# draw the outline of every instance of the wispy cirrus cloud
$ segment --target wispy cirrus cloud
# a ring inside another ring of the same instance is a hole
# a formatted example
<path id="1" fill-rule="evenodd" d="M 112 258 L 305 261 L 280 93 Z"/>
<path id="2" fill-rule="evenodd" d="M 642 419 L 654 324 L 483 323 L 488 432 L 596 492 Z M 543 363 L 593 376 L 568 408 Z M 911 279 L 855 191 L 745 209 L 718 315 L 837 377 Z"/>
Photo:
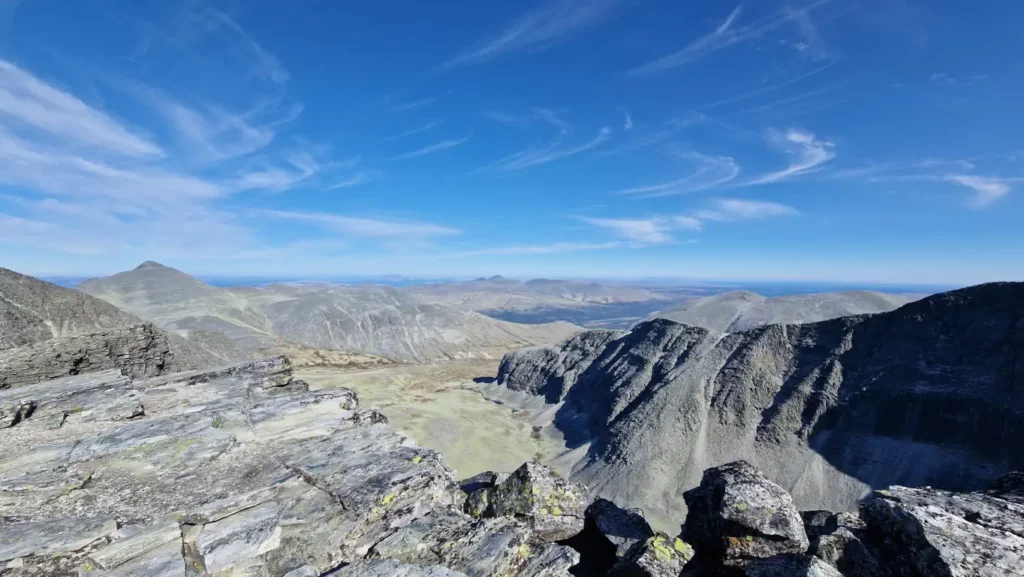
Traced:
<path id="1" fill-rule="evenodd" d="M 441 124 L 441 120 L 433 120 L 426 123 L 404 132 L 389 136 L 381 139 L 385 141 L 392 141 L 401 139 L 431 130 Z"/>
<path id="2" fill-rule="evenodd" d="M 263 169 L 246 172 L 232 182 L 233 188 L 237 190 L 245 190 L 262 189 L 277 192 L 285 191 L 307 181 L 322 171 L 322 163 L 310 152 L 299 152 L 287 155 L 283 165 L 278 165 Z"/>
<path id="3" fill-rule="evenodd" d="M 628 131 L 632 130 L 633 126 L 633 122 L 631 114 L 627 110 L 622 109 L 621 111 L 624 117 L 623 130 Z"/>
<path id="4" fill-rule="evenodd" d="M 393 157 L 392 160 L 402 160 L 415 158 L 451 149 L 460 146 L 469 140 L 472 135 L 467 135 L 466 137 L 458 139 L 445 139 L 419 149 Z"/>
<path id="5" fill-rule="evenodd" d="M 607 250 L 622 247 L 623 242 L 613 241 L 601 243 L 568 243 L 564 242 L 539 245 L 517 245 L 487 248 L 476 250 L 458 252 L 450 256 L 458 257 L 497 256 L 519 256 L 556 254 L 576 252 Z"/>
<path id="6" fill-rule="evenodd" d="M 535 9 L 520 16 L 496 35 L 480 44 L 455 56 L 438 67 L 436 71 L 443 71 L 459 67 L 483 63 L 512 52 L 545 50 L 563 41 L 568 37 L 600 23 L 608 19 L 619 0 L 552 0 Z"/>
<path id="7" fill-rule="evenodd" d="M 644 245 L 653 245 L 670 243 L 675 240 L 671 233 L 675 230 L 697 231 L 701 229 L 701 224 L 698 219 L 688 216 L 637 218 L 613 218 L 577 217 L 583 222 L 606 230 L 624 240 Z"/>
<path id="8" fill-rule="evenodd" d="M 710 208 L 700 210 L 693 214 L 698 219 L 707 221 L 730 222 L 745 220 L 760 220 L 777 217 L 798 215 L 799 211 L 792 207 L 784 204 L 774 202 L 728 198 L 722 198 L 714 200 Z"/>
<path id="9" fill-rule="evenodd" d="M 116 202 L 128 206 L 157 210 L 170 205 L 213 199 L 226 194 L 226 189 L 218 183 L 163 168 L 113 162 L 101 157 L 83 156 L 73 149 L 24 139 L 8 131 L 0 123 L 0 183 L 50 194 L 103 199 L 108 202 Z"/>
<path id="10" fill-rule="evenodd" d="M 263 99 L 244 112 L 240 113 L 233 112 L 213 103 L 190 106 L 154 89 L 139 85 L 131 85 L 129 90 L 137 95 L 158 112 L 169 124 L 176 134 L 183 155 L 203 164 L 212 164 L 246 156 L 265 148 L 272 144 L 276 137 L 278 129 L 296 120 L 302 114 L 303 106 L 299 104 L 282 106 L 278 97 Z"/>
<path id="11" fill-rule="evenodd" d="M 440 100 L 445 96 L 447 96 L 451 93 L 447 93 L 443 95 L 428 97 L 400 103 L 393 106 L 389 109 L 393 112 L 403 112 L 423 108 L 432 105 Z"/>
<path id="12" fill-rule="evenodd" d="M 501 112 L 492 111 L 485 113 L 487 117 L 497 122 L 512 125 L 528 125 L 542 122 L 550 125 L 556 129 L 560 134 L 566 134 L 572 129 L 571 125 L 562 118 L 560 112 L 552 109 L 536 107 L 531 107 L 528 114 L 512 114 Z"/>
<path id="13" fill-rule="evenodd" d="M 211 32 L 222 30 L 228 32 L 234 39 L 238 46 L 250 55 L 250 60 L 254 65 L 253 70 L 262 77 L 276 84 L 285 84 L 290 78 L 290 74 L 277 57 L 267 51 L 236 21 L 224 13 L 203 4 L 195 7 L 207 16 L 207 24 Z"/>
<path id="14" fill-rule="evenodd" d="M 262 246 L 255 224 L 239 220 L 234 211 L 223 208 L 222 202 L 243 190 L 281 191 L 351 167 L 327 158 L 328 150 L 295 136 L 286 150 L 271 146 L 280 130 L 299 115 L 300 106 L 282 106 L 281 92 L 262 97 L 244 113 L 235 113 L 213 102 L 186 103 L 154 89 L 125 80 L 111 83 L 143 108 L 152 108 L 160 114 L 139 116 L 155 124 L 144 130 L 6 60 L 0 60 L 0 186 L 12 187 L 0 200 L 1 252 L 33 250 L 101 258 L 203 258 L 239 254 Z M 288 75 L 231 20 L 204 13 L 228 37 L 227 43 L 250 60 L 261 82 L 284 83 Z M 175 137 L 158 141 L 155 135 L 169 132 Z M 205 23 L 198 28 L 205 35 L 213 33 Z"/>
<path id="15" fill-rule="evenodd" d="M 973 175 L 955 174 L 948 174 L 942 177 L 943 181 L 954 183 L 969 188 L 974 192 L 974 196 L 968 202 L 969 206 L 979 209 L 988 208 L 1009 194 L 1011 190 L 1010 183 L 1020 179 L 1007 179 Z"/>
<path id="16" fill-rule="evenodd" d="M 785 132 L 769 131 L 769 142 L 793 158 L 790 165 L 784 169 L 764 174 L 753 178 L 743 183 L 745 185 L 757 185 L 784 181 L 814 171 L 819 167 L 835 158 L 835 144 L 830 141 L 819 139 L 812 133 L 796 129 L 791 129 Z"/>
<path id="17" fill-rule="evenodd" d="M 693 113 L 710 110 L 775 92 L 787 87 L 797 84 L 822 72 L 830 68 L 833 64 L 827 64 L 783 81 L 772 84 L 744 93 L 710 102 L 692 109 L 689 113 Z"/>
<path id="18" fill-rule="evenodd" d="M 459 229 L 434 224 L 411 221 L 388 220 L 360 217 L 332 213 L 270 210 L 264 213 L 269 217 L 284 220 L 303 222 L 315 224 L 342 235 L 360 238 L 422 238 L 451 236 L 461 234 Z"/>
<path id="19" fill-rule="evenodd" d="M 637 198 L 653 198 L 685 194 L 699 191 L 712 189 L 729 183 L 739 175 L 740 169 L 732 157 L 724 156 L 714 156 L 706 155 L 695 152 L 689 152 L 680 156 L 694 164 L 695 168 L 691 174 L 685 177 L 666 182 L 620 190 L 613 194 L 630 196 Z"/>
<path id="20" fill-rule="evenodd" d="M 10 130 L 20 132 L 27 130 L 37 131 L 44 137 L 62 140 L 68 140 L 98 148 L 106 152 L 136 158 L 160 157 L 165 154 L 161 147 L 150 139 L 101 111 L 89 106 L 73 95 L 41 80 L 8 61 L 0 59 L 0 118 Z"/>
<path id="21" fill-rule="evenodd" d="M 504 172 L 513 172 L 546 164 L 581 154 L 597 148 L 609 141 L 611 136 L 611 130 L 607 127 L 602 127 L 593 139 L 579 144 L 564 144 L 560 137 L 547 146 L 532 146 L 508 156 L 492 164 L 477 170 L 496 170 Z"/>
<path id="22" fill-rule="evenodd" d="M 333 183 L 327 186 L 327 190 L 333 190 L 349 188 L 366 184 L 379 180 L 383 175 L 383 171 L 373 170 L 361 171 Z"/>
<path id="23" fill-rule="evenodd" d="M 799 24 L 810 21 L 804 19 L 810 11 L 829 2 L 831 0 L 819 0 L 799 9 L 789 9 L 771 18 L 746 26 L 741 26 L 739 22 L 743 6 L 738 4 L 714 30 L 692 42 L 678 51 L 659 58 L 629 71 L 629 76 L 643 76 L 661 72 L 695 62 L 730 46 L 760 37 L 789 23 Z"/>

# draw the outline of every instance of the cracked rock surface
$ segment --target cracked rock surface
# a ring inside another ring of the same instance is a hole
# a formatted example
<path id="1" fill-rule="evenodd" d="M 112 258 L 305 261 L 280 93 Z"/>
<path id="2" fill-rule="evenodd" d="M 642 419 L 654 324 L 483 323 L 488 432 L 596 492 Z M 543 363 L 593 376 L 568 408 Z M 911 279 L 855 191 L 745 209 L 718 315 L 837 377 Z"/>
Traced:
<path id="1" fill-rule="evenodd" d="M 545 517 L 535 522 L 525 514 L 477 521 L 462 511 L 465 495 L 437 454 L 396 433 L 372 413 L 360 412 L 355 394 L 347 389 L 309 391 L 305 383 L 292 378 L 288 361 L 282 357 L 213 370 L 133 380 L 114 370 L 73 376 L 0 392 L 0 514 L 0 574 L 13 577 L 44 575 L 138 575 L 172 577 L 200 575 L 317 576 L 337 571 L 338 575 L 481 576 L 500 575 L 565 577 L 580 557 L 572 549 L 549 541 L 567 530 L 565 524 Z M 564 487 L 535 470 L 534 485 Z M 565 501 L 566 512 L 576 511 L 574 502 Z"/>

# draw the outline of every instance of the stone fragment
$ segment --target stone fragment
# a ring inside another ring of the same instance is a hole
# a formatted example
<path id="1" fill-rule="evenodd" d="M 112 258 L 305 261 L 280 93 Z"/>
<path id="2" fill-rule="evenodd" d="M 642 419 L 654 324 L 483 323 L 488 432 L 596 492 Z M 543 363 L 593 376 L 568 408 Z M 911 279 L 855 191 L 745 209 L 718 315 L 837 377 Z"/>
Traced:
<path id="1" fill-rule="evenodd" d="M 439 566 L 424 566 L 407 564 L 391 559 L 376 559 L 356 562 L 331 573 L 331 577 L 467 577 L 465 574 Z"/>
<path id="2" fill-rule="evenodd" d="M 793 554 L 785 554 L 752 561 L 744 568 L 746 577 L 846 577 L 829 564 L 814 556 Z"/>
<path id="3" fill-rule="evenodd" d="M 717 559 L 725 566 L 741 567 L 753 559 L 764 558 L 785 553 L 805 553 L 809 544 L 802 520 L 789 494 L 745 461 L 739 461 L 706 470 L 700 485 L 683 494 L 689 510 L 682 536 L 706 559 Z"/>
<path id="4" fill-rule="evenodd" d="M 673 538 L 663 533 L 658 533 L 642 541 L 637 543 L 630 548 L 609 573 L 609 577 L 678 577 L 686 565 L 694 557 L 694 549 L 680 538 Z"/>
<path id="5" fill-rule="evenodd" d="M 546 543 L 535 548 L 517 572 L 515 577 L 572 577 L 570 569 L 580 563 L 580 554 L 569 547 L 552 543 Z"/>
<path id="6" fill-rule="evenodd" d="M 549 468 L 534 462 L 524 464 L 493 490 L 490 500 L 490 508 L 496 516 L 520 516 L 529 518 L 539 540 L 552 542 L 567 539 L 583 531 L 586 507 L 589 501 L 586 488 L 577 483 L 566 481 Z"/>
<path id="7" fill-rule="evenodd" d="M 181 530 L 177 521 L 170 521 L 147 527 L 135 534 L 118 539 L 108 545 L 90 553 L 89 558 L 98 568 L 108 570 L 120 566 L 129 560 L 155 549 L 169 542 L 174 542 L 180 551 Z"/>
<path id="8" fill-rule="evenodd" d="M 114 519 L 103 517 L 82 517 L 78 518 L 65 518 L 56 523 L 48 520 L 7 523 L 0 525 L 0 562 L 4 562 L 17 558 L 31 556 L 45 556 L 69 553 L 81 550 L 99 540 L 116 535 L 117 525 Z"/>
<path id="9" fill-rule="evenodd" d="M 808 553 L 814 555 L 836 568 L 846 577 L 883 577 L 889 573 L 879 562 L 876 551 L 866 543 L 866 525 L 860 518 L 858 514 L 845 512 L 836 514 L 824 511 L 801 512 L 810 543 Z"/>
<path id="10" fill-rule="evenodd" d="M 964 577 L 982 575 L 986 577 L 1002 577 L 1019 576 L 1024 565 L 1024 505 L 996 494 L 976 493 L 956 493 L 928 488 L 911 488 L 896 486 L 874 492 L 860 507 L 861 517 L 867 525 L 867 534 L 880 550 L 884 566 L 893 568 L 893 574 L 919 577 Z"/>
<path id="11" fill-rule="evenodd" d="M 588 525 L 592 523 L 596 530 L 614 546 L 617 557 L 622 558 L 636 544 L 647 540 L 655 535 L 650 526 L 639 512 L 620 508 L 612 502 L 605 499 L 597 499 L 586 509 L 586 520 Z"/>

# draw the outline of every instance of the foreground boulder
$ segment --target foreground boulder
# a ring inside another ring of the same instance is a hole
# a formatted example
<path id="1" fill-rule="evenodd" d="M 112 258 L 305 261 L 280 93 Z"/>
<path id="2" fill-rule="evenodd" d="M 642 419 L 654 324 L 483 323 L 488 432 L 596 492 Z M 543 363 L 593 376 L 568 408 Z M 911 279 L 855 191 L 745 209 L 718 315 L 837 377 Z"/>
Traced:
<path id="1" fill-rule="evenodd" d="M 867 543 L 866 524 L 856 513 L 845 512 L 836 514 L 825 511 L 802 512 L 802 515 L 810 542 L 809 553 L 824 561 L 837 569 L 846 577 L 885 577 L 889 572 L 880 564 L 877 550 Z"/>
<path id="2" fill-rule="evenodd" d="M 694 555 L 693 547 L 678 538 L 672 538 L 663 533 L 658 533 L 631 547 L 609 572 L 609 576 L 618 577 L 677 577 Z"/>
<path id="3" fill-rule="evenodd" d="M 810 544 L 800 516 L 787 492 L 744 461 L 738 461 L 705 471 L 701 484 L 683 494 L 689 511 L 684 527 L 683 538 L 694 546 L 705 561 L 719 562 L 725 566 L 740 567 L 755 559 L 766 558 L 781 554 L 806 552 Z"/>
<path id="4" fill-rule="evenodd" d="M 567 481 L 545 466 L 528 461 L 492 490 L 489 509 L 495 516 L 518 516 L 528 518 L 532 524 L 537 536 L 543 540 L 553 542 L 570 538 L 583 530 L 586 510 L 589 500 L 586 488 L 580 484 Z"/>
<path id="5" fill-rule="evenodd" d="M 1019 497 L 1023 485 L 1008 479 L 990 493 L 955 493 L 927 488 L 891 487 L 887 490 L 877 491 L 861 505 L 861 515 L 867 524 L 869 537 L 877 543 L 886 565 L 899 577 L 965 577 L 969 576 L 1002 577 L 1019 576 L 1024 569 L 1024 500 Z"/>
<path id="6" fill-rule="evenodd" d="M 595 530 L 609 542 L 614 549 L 617 557 L 624 557 L 628 551 L 638 544 L 644 542 L 653 537 L 654 533 L 649 524 L 638 511 L 622 509 L 612 502 L 605 499 L 597 499 L 586 509 L 586 520 L 588 525 L 592 524 Z"/>
<path id="7" fill-rule="evenodd" d="M 345 388 L 310 391 L 305 383 L 292 377 L 287 359 L 275 358 L 215 370 L 133 380 L 117 371 L 91 373 L 0 391 L 0 414 L 8 428 L 0 429 L 0 570 L 5 577 L 84 575 L 170 577 L 217 575 L 315 577 L 340 569 L 350 575 L 565 577 L 580 557 L 570 548 L 547 541 L 569 532 L 572 524 L 534 507 L 510 507 L 517 515 L 477 521 L 461 511 L 465 496 L 437 454 L 396 433 L 373 412 L 360 411 L 355 394 Z M 580 489 L 548 479 L 543 472 L 528 466 L 514 487 L 553 491 L 551 502 L 575 513 Z M 502 495 L 521 495 L 511 484 Z"/>

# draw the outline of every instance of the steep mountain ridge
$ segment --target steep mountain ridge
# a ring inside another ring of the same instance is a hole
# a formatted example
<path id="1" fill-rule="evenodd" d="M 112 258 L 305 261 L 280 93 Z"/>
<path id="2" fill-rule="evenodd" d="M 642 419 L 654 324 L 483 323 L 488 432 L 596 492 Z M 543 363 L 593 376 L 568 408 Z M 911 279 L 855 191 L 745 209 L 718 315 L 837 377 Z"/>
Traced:
<path id="1" fill-rule="evenodd" d="M 227 290 L 209 285 L 182 272 L 148 260 L 134 269 L 106 277 L 87 280 L 76 287 L 81 291 L 106 301 L 116 306 L 153 322 L 169 330 L 184 331 L 194 330 L 227 335 L 240 350 L 253 351 L 274 345 L 278 342 L 270 329 L 270 321 L 243 299 Z"/>
<path id="2" fill-rule="evenodd" d="M 662 318 L 719 332 L 738 332 L 771 324 L 802 324 L 853 315 L 892 311 L 915 299 L 908 296 L 870 291 L 847 291 L 766 297 L 747 291 L 734 291 L 686 301 L 670 308 L 649 315 L 648 319 Z"/>
<path id="3" fill-rule="evenodd" d="M 103 342 L 104 335 L 121 333 L 145 324 L 144 320 L 98 298 L 75 290 L 62 287 L 0 267 L 0 351 L 5 351 L 5 357 L 32 355 L 33 350 L 66 350 L 69 357 L 91 349 L 81 343 Z M 202 368 L 240 360 L 241 355 L 230 346 L 219 343 L 216 335 L 193 333 L 187 338 L 175 333 L 158 330 L 157 337 L 169 343 L 174 368 L 181 370 Z M 151 326 L 145 331 L 153 332 Z"/>
<path id="4" fill-rule="evenodd" d="M 142 324 L 142 320 L 121 310 L 105 301 L 0 267 L 0 350 L 34 344 L 54 338 L 81 335 Z"/>
<path id="5" fill-rule="evenodd" d="M 855 316 L 801 325 L 774 325 L 727 335 L 659 319 L 640 324 L 629 333 L 608 341 L 587 367 L 567 371 L 564 363 L 575 345 L 570 344 L 506 355 L 498 379 L 523 390 L 564 391 L 554 421 L 571 446 L 588 447 L 586 455 L 573 469 L 573 476 L 610 500 L 643 508 L 648 517 L 663 525 L 681 522 L 682 490 L 696 485 L 703 469 L 737 459 L 748 459 L 793 494 L 801 508 L 847 509 L 872 487 L 933 485 L 953 489 L 977 487 L 1005 471 L 1024 466 L 1024 448 L 1015 440 L 1024 430 L 1024 283 L 994 283 L 933 296 L 884 314 Z M 608 339 L 607 331 L 580 334 L 574 339 Z"/>

